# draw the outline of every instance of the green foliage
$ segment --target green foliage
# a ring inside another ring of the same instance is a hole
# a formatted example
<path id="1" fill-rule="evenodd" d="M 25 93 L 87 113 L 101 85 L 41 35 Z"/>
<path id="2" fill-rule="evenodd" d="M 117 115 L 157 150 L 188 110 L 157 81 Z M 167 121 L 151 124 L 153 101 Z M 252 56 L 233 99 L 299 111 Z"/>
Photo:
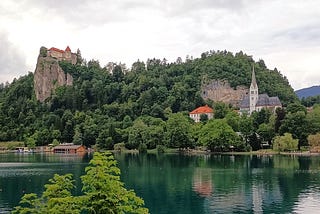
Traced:
<path id="1" fill-rule="evenodd" d="M 20 206 L 15 207 L 14 213 L 33 213 L 37 214 L 56 213 L 80 213 L 81 208 L 79 202 L 76 197 L 72 196 L 70 191 L 74 188 L 72 177 L 72 174 L 60 175 L 55 174 L 53 178 L 49 180 L 49 184 L 45 184 L 45 190 L 40 197 L 33 193 L 29 194 L 25 194 L 22 198 L 20 202 Z"/>
<path id="2" fill-rule="evenodd" d="M 111 154 L 111 153 L 102 154 L 98 153 L 95 153 L 93 158 L 90 162 L 88 167 L 86 167 L 86 175 L 81 177 L 83 183 L 83 187 L 82 189 L 85 194 L 82 199 L 84 204 L 85 209 L 92 213 L 148 213 L 148 209 L 143 207 L 144 201 L 140 198 L 135 195 L 134 191 L 130 190 L 129 191 L 124 188 L 124 184 L 120 180 L 120 170 L 116 166 L 116 162 Z"/>
<path id="3" fill-rule="evenodd" d="M 74 187 L 74 182 L 71 174 L 61 175 L 56 175 L 48 181 L 51 183 L 45 185 L 45 190 L 40 197 L 33 193 L 24 195 L 20 202 L 20 206 L 15 207 L 14 213 L 69 213 L 140 213 L 148 213 L 148 209 L 144 207 L 144 202 L 141 198 L 137 197 L 133 190 L 127 190 L 124 185 L 120 180 L 120 171 L 111 153 L 100 153 L 96 152 L 88 167 L 85 168 L 86 174 L 81 177 L 83 188 L 82 186 L 83 195 L 79 196 L 72 196 L 71 191 Z"/>
<path id="4" fill-rule="evenodd" d="M 157 147 L 157 152 L 160 153 L 164 153 L 166 149 L 167 148 L 163 145 L 157 145 L 156 149 Z"/>
<path id="5" fill-rule="evenodd" d="M 125 150 L 126 148 L 125 147 L 125 143 L 118 143 L 114 145 L 114 149 L 115 151 L 119 151 L 120 152 Z"/>
<path id="6" fill-rule="evenodd" d="M 182 148 L 193 147 L 193 140 L 191 134 L 191 123 L 188 117 L 186 116 L 181 113 L 175 113 L 177 114 L 172 114 L 170 115 L 168 120 L 166 123 L 166 128 L 165 137 L 167 142 L 167 146 L 173 148 Z"/>
<path id="7" fill-rule="evenodd" d="M 54 139 L 52 143 L 52 144 L 54 147 L 59 145 L 60 144 L 58 140 L 56 139 Z"/>
<path id="8" fill-rule="evenodd" d="M 308 139 L 308 143 L 311 147 L 315 148 L 313 147 L 319 147 L 320 145 L 320 133 L 316 133 L 318 134 L 310 135 L 309 135 L 307 139 Z"/>
<path id="9" fill-rule="evenodd" d="M 316 134 L 314 133 L 320 132 L 320 106 L 317 105 L 313 107 L 313 110 L 306 115 L 306 118 L 308 126 L 309 133 Z"/>
<path id="10" fill-rule="evenodd" d="M 47 48 L 46 48 L 42 46 L 40 49 L 40 56 L 42 57 L 46 57 L 47 55 Z"/>
<path id="11" fill-rule="evenodd" d="M 291 133 L 294 138 L 299 140 L 299 148 L 307 144 L 307 137 L 309 132 L 310 134 L 310 129 L 308 129 L 308 122 L 306 117 L 306 113 L 303 111 L 297 111 L 299 112 L 292 113 L 288 113 L 285 117 L 279 130 L 280 135 L 282 135 L 286 133 Z"/>
<path id="12" fill-rule="evenodd" d="M 26 138 L 26 139 L 25 143 L 29 149 L 31 149 L 35 148 L 36 144 L 36 142 L 34 138 L 33 137 L 30 137 Z"/>
<path id="13" fill-rule="evenodd" d="M 210 51 L 202 54 L 200 58 L 192 59 L 188 58 L 184 63 L 180 57 L 175 63 L 169 63 L 165 60 L 149 59 L 145 62 L 138 61 L 133 64 L 130 71 L 124 64 L 110 62 L 105 67 L 101 67 L 99 61 L 91 60 L 87 63 L 81 57 L 81 52 L 77 51 L 78 62 L 75 66 L 65 61 L 58 63 L 64 71 L 72 75 L 74 81 L 72 86 L 64 86 L 58 87 L 53 95 L 44 103 L 39 103 L 35 98 L 33 85 L 34 81 L 32 73 L 15 80 L 5 87 L 0 87 L 0 141 L 22 141 L 29 137 L 33 138 L 37 146 L 47 145 L 56 139 L 60 142 L 83 144 L 89 147 L 96 145 L 101 149 L 112 149 L 115 144 L 124 142 L 128 148 L 138 149 L 140 144 L 145 144 L 148 149 L 153 149 L 160 145 L 176 148 L 194 147 L 198 142 L 198 135 L 193 130 L 194 125 L 183 112 L 189 112 L 198 106 L 204 105 L 205 101 L 201 97 L 201 84 L 217 79 L 226 80 L 235 88 L 240 85 L 249 85 L 251 80 L 251 67 L 255 65 L 256 75 L 261 93 L 267 93 L 271 96 L 279 96 L 281 101 L 286 105 L 298 101 L 286 78 L 281 75 L 276 69 L 268 70 L 262 60 L 256 62 L 249 56 L 241 52 L 235 54 L 225 51 Z M 250 136 L 259 129 L 260 125 L 268 122 L 269 112 L 259 112 L 256 117 L 249 117 L 248 120 L 241 118 L 226 105 L 222 103 L 215 103 L 215 118 L 225 118 L 234 131 L 242 133 L 246 142 L 250 143 Z M 279 133 L 279 129 L 285 121 L 286 112 L 279 109 L 275 123 L 275 133 Z M 309 127 L 314 133 L 319 129 L 315 120 L 310 123 L 317 128 Z M 306 141 L 306 136 L 299 136 L 302 140 L 302 146 Z M 44 56 L 44 49 L 40 52 Z M 288 105 L 289 109 L 295 107 Z M 292 133 L 296 131 L 289 129 Z M 282 128 L 281 133 L 286 129 Z"/>
<path id="14" fill-rule="evenodd" d="M 221 102 L 217 102 L 216 104 L 215 102 L 213 109 L 214 107 L 214 118 L 219 119 L 225 118 L 226 114 L 228 113 L 229 109 L 227 105 L 227 104 Z"/>
<path id="15" fill-rule="evenodd" d="M 301 100 L 301 104 L 307 107 L 311 107 L 317 104 L 320 104 L 320 95 L 316 95 L 318 96 L 312 96 L 305 98 L 304 96 Z"/>
<path id="16" fill-rule="evenodd" d="M 214 119 L 216 120 L 212 120 L 208 121 L 208 123 L 204 125 L 200 131 L 199 140 L 200 144 L 206 146 L 212 151 L 228 151 L 230 150 L 230 146 L 237 146 L 236 144 L 239 140 L 238 136 L 237 135 L 227 123 L 225 120 L 219 119 Z"/>
<path id="17" fill-rule="evenodd" d="M 273 146 L 273 150 L 280 152 L 287 151 L 294 151 L 298 149 L 298 140 L 293 138 L 291 133 L 286 133 L 282 136 L 276 136 L 274 139 Z"/>
<path id="18" fill-rule="evenodd" d="M 200 120 L 202 123 L 206 123 L 208 120 L 208 115 L 206 114 L 201 114 L 200 116 Z"/>

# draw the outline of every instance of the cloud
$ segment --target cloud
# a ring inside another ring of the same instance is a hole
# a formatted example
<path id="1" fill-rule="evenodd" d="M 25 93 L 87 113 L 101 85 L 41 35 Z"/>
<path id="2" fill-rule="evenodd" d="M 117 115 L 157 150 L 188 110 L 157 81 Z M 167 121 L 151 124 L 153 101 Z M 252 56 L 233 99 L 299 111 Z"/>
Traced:
<path id="1" fill-rule="evenodd" d="M 85 59 L 98 59 L 103 66 L 110 61 L 117 62 L 123 62 L 130 66 L 132 62 L 139 59 L 144 61 L 154 57 L 161 59 L 165 57 L 170 61 L 175 61 L 178 56 L 183 58 L 187 55 L 197 57 L 203 52 L 211 50 L 225 50 L 236 52 L 241 50 L 257 59 L 263 59 L 272 70 L 275 66 L 286 76 L 295 88 L 310 84 L 310 80 L 318 71 L 319 64 L 314 59 L 319 58 L 320 23 L 319 2 L 311 0 L 272 0 L 268 1 L 256 0 L 195 0 L 191 1 L 179 0 L 123 0 L 119 1 L 109 0 L 71 0 L 58 2 L 54 0 L 27 0 L 21 1 L 1 0 L 0 5 L 0 28 L 8 34 L 1 34 L 1 39 L 6 41 L 1 49 L 8 45 L 25 58 L 29 70 L 34 70 L 38 51 L 41 46 L 64 48 L 68 45 L 74 50 L 79 47 Z M 302 83 L 301 78 L 301 71 L 305 71 Z M 21 72 L 26 72 L 22 64 Z M 315 84 L 317 79 L 312 79 Z"/>
<path id="2" fill-rule="evenodd" d="M 0 82 L 10 81 L 14 79 L 14 78 L 18 78 L 19 76 L 20 75 L 27 72 L 26 67 L 25 57 L 22 54 L 17 47 L 8 40 L 8 37 L 6 33 L 2 32 L 0 32 L 0 45 L 1 43 L 0 50 Z"/>

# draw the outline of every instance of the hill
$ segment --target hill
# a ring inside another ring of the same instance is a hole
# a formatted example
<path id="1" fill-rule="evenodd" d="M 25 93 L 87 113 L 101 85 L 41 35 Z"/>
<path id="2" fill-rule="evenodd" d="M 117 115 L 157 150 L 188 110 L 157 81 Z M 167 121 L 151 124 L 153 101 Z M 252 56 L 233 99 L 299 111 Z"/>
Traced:
<path id="1" fill-rule="evenodd" d="M 294 102 L 298 100 L 287 79 L 277 69 L 269 70 L 261 59 L 257 63 L 249 56 L 241 52 L 235 54 L 225 51 L 211 51 L 202 54 L 200 58 L 186 58 L 184 63 L 180 57 L 174 63 L 168 63 L 166 59 L 149 59 L 145 62 L 137 60 L 129 70 L 122 64 L 110 63 L 102 68 L 97 60 L 91 60 L 87 62 L 81 58 L 76 65 L 66 61 L 60 61 L 59 65 L 66 74 L 70 74 L 73 79 L 72 85 L 65 85 L 56 88 L 54 93 L 43 104 L 36 99 L 34 85 L 34 74 L 31 73 L 14 81 L 9 85 L 0 89 L 0 141 L 19 140 L 35 141 L 35 145 L 45 145 L 57 139 L 61 142 L 73 142 L 79 144 L 83 143 L 88 146 L 98 144 L 108 148 L 115 143 L 126 142 L 129 136 L 125 130 L 133 125 L 133 121 L 140 117 L 148 125 L 153 126 L 167 120 L 169 112 L 187 112 L 206 103 L 201 96 L 201 86 L 203 79 L 210 80 L 225 80 L 229 82 L 231 87 L 235 88 L 240 85 L 249 86 L 251 81 L 251 70 L 254 65 L 260 93 L 267 93 L 271 96 L 278 96 L 284 105 Z M 153 140 L 161 138 L 161 132 L 155 128 L 151 133 Z"/>
<path id="2" fill-rule="evenodd" d="M 313 86 L 311 87 L 305 88 L 295 91 L 295 92 L 299 98 L 299 99 L 311 97 L 315 96 L 320 95 L 320 86 Z"/>

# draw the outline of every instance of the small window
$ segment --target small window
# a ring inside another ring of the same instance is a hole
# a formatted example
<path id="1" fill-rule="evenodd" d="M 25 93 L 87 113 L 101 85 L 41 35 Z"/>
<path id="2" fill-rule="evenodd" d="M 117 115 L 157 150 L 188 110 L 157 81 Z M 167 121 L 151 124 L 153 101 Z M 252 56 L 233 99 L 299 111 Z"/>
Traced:
<path id="1" fill-rule="evenodd" d="M 254 91 L 251 91 L 251 94 L 254 94 Z"/>

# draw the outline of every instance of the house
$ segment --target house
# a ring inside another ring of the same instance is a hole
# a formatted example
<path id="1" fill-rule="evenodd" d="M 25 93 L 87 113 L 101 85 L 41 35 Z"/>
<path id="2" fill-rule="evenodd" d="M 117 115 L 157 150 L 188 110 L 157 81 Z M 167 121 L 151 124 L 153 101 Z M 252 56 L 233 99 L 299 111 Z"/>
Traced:
<path id="1" fill-rule="evenodd" d="M 77 59 L 77 55 L 76 54 L 71 52 L 71 50 L 69 46 L 66 46 L 68 47 L 64 50 L 61 50 L 57 48 L 53 47 L 48 50 L 47 53 L 48 56 L 55 58 L 60 61 L 65 60 L 71 62 L 72 64 L 76 64 Z"/>
<path id="2" fill-rule="evenodd" d="M 211 108 L 207 105 L 203 106 L 197 108 L 189 113 L 190 118 L 191 118 L 196 122 L 200 122 L 200 118 L 202 114 L 203 114 L 207 115 L 208 119 L 212 119 L 213 118 L 213 114 L 214 112 L 212 108 Z"/>
<path id="3" fill-rule="evenodd" d="M 268 94 L 259 94 L 258 90 L 258 86 L 256 80 L 254 68 L 253 66 L 252 77 L 252 79 L 250 87 L 249 94 L 244 96 L 241 102 L 240 103 L 240 114 L 246 113 L 250 115 L 251 113 L 255 111 L 259 111 L 264 108 L 268 109 L 272 112 L 275 112 L 275 109 L 279 107 L 281 108 L 282 106 L 281 102 L 277 96 L 273 97 L 269 97 Z"/>
<path id="4" fill-rule="evenodd" d="M 86 150 L 85 146 L 81 145 L 65 144 L 61 144 L 59 145 L 54 147 L 53 150 L 54 153 L 72 153 L 70 154 L 81 153 L 86 152 Z"/>

